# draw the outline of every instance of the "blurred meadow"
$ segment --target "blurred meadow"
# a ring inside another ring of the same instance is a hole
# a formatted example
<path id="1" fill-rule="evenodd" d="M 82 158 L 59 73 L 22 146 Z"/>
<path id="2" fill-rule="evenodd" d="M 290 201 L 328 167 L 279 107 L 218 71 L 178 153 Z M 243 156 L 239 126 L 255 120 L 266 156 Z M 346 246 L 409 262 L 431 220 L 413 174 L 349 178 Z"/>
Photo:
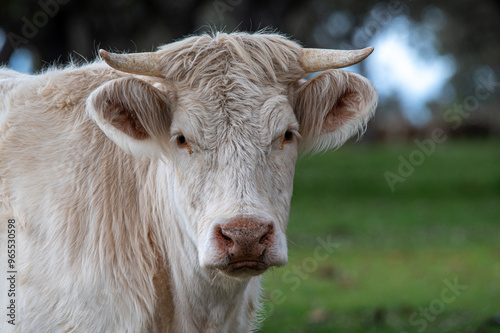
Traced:
<path id="1" fill-rule="evenodd" d="M 275 1 L 251 0 L 109 0 L 1 0 L 0 5 L 0 63 L 19 71 L 35 73 L 54 64 L 93 61 L 99 48 L 131 52 L 150 51 L 163 44 L 209 30 L 254 31 L 269 27 L 292 37 L 306 47 L 353 49 L 374 46 L 376 50 L 366 61 L 346 69 L 357 72 L 371 80 L 379 93 L 379 107 L 363 138 L 349 143 L 336 151 L 302 158 L 297 165 L 288 232 L 289 265 L 264 274 L 262 326 L 259 332 L 500 332 L 500 8 L 498 0 L 445 0 L 438 2 L 403 0 L 369 0 L 356 2 L 345 0 Z"/>
<path id="2" fill-rule="evenodd" d="M 399 156 L 407 157 L 416 147 L 410 144 L 353 144 L 322 155 L 303 159 L 297 164 L 294 194 L 288 231 L 290 259 L 288 266 L 265 274 L 266 318 L 261 332 L 424 332 L 500 332 L 500 223 L 500 153 L 498 140 L 453 141 L 443 144 L 416 169 L 413 174 L 391 191 L 384 177 L 385 172 L 399 167 Z M 332 242 L 331 253 L 319 248 L 326 242 Z"/>

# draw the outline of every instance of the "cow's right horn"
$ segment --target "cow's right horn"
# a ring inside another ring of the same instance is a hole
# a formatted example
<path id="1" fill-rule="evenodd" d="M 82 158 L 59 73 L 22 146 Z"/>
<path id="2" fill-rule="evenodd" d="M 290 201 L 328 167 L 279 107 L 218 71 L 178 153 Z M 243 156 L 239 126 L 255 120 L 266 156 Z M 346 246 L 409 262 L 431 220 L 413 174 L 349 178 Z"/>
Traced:
<path id="1" fill-rule="evenodd" d="M 99 52 L 101 56 L 109 66 L 120 71 L 141 75 L 154 76 L 161 76 L 162 72 L 157 53 L 151 52 L 142 53 L 124 54 L 111 53 L 101 49 Z"/>

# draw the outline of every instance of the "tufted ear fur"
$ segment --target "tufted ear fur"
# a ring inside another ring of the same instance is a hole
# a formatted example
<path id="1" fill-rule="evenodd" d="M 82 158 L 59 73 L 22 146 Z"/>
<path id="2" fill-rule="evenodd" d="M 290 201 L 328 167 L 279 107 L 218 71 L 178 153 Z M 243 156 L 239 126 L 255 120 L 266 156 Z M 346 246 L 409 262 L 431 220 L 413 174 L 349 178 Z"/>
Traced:
<path id="1" fill-rule="evenodd" d="M 299 82 L 295 94 L 295 111 L 300 125 L 301 139 L 301 149 L 307 152 L 316 152 L 339 147 L 352 136 L 363 132 L 368 121 L 374 113 L 377 103 L 377 94 L 370 81 L 363 77 L 354 73 L 340 70 L 328 70 L 318 74 L 309 80 Z"/>
<path id="2" fill-rule="evenodd" d="M 168 141 L 168 137 L 175 100 L 174 89 L 161 91 L 144 81 L 136 78 L 129 77 L 114 80 L 103 85 L 94 91 L 87 100 L 87 111 L 105 134 L 119 146 L 126 151 L 135 155 L 156 155 L 162 148 L 162 144 Z"/>

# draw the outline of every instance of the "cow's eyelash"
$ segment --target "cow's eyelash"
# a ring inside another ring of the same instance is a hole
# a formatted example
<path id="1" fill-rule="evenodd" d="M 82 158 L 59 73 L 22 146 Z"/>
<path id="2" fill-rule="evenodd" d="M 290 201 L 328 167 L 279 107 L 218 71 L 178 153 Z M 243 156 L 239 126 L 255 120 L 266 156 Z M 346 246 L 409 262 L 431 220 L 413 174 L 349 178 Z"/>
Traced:
<path id="1" fill-rule="evenodd" d="M 191 143 L 182 132 L 180 132 L 174 135 L 173 135 L 170 141 L 176 143 L 178 147 L 182 149 L 186 149 L 189 152 L 190 156 L 193 152 L 192 148 Z"/>
<path id="2" fill-rule="evenodd" d="M 188 141 L 186 136 L 181 132 L 175 132 L 175 134 L 172 134 L 171 139 L 170 137 L 170 142 L 174 142 L 178 140 L 181 136 L 185 138 L 186 141 Z"/>
<path id="3" fill-rule="evenodd" d="M 289 132 L 292 134 L 292 140 L 289 141 L 292 141 L 294 137 L 295 138 L 301 138 L 299 131 L 294 127 L 290 127 L 292 128 L 288 128 L 286 131 L 282 132 L 278 135 L 273 138 L 272 141 L 273 142 L 280 140 L 283 141 L 286 134 Z"/>

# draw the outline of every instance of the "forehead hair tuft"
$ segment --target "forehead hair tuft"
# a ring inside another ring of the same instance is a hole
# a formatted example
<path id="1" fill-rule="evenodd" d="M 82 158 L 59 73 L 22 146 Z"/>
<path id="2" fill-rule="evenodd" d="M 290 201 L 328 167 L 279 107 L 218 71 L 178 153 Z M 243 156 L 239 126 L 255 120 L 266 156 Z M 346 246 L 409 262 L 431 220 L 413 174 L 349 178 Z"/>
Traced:
<path id="1" fill-rule="evenodd" d="M 289 83 L 304 77 L 305 73 L 300 65 L 300 58 L 301 46 L 279 34 L 250 33 L 226 33 L 216 32 L 192 37 L 173 43 L 162 46 L 159 52 L 165 67 L 164 74 L 167 79 L 185 83 L 193 87 L 198 86 L 203 83 L 203 78 L 212 76 L 216 73 L 226 74 L 230 72 L 256 82 L 268 81 L 265 83 Z"/>

